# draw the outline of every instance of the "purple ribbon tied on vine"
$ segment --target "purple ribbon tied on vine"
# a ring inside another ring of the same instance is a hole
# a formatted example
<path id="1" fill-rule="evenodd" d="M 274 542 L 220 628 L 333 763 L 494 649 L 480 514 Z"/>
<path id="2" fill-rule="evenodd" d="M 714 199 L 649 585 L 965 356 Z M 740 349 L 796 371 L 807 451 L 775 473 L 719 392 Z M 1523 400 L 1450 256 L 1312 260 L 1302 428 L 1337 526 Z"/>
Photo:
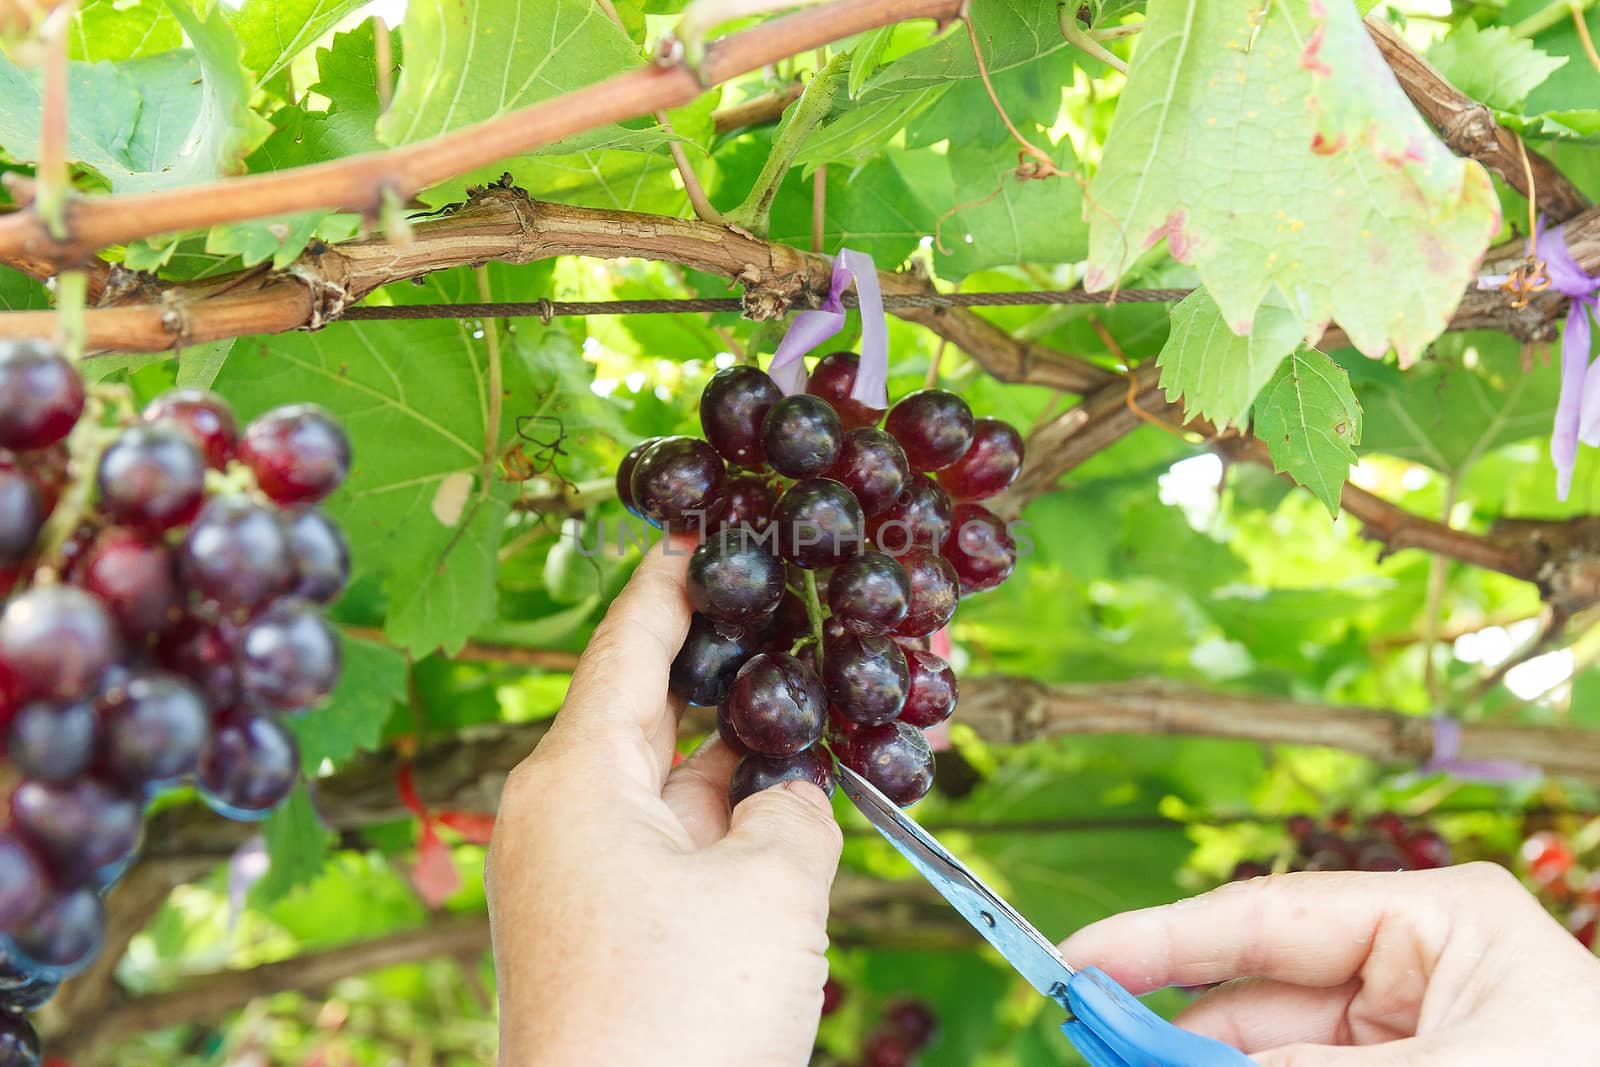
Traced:
<path id="1" fill-rule="evenodd" d="M 1449 715 L 1438 715 L 1432 718 L 1433 736 L 1432 752 L 1428 760 L 1418 768 L 1422 774 L 1445 773 L 1467 780 L 1488 783 L 1511 783 L 1540 778 L 1539 768 L 1511 760 L 1492 760 L 1462 759 L 1459 755 L 1463 733 L 1462 724 Z"/>
<path id="2" fill-rule="evenodd" d="M 1534 256 L 1543 261 L 1551 288 L 1571 298 L 1561 346 L 1561 384 L 1551 441 L 1552 458 L 1557 474 L 1558 499 L 1565 501 L 1570 492 L 1579 441 L 1592 447 L 1600 446 L 1600 373 L 1591 362 L 1591 316 L 1599 312 L 1600 279 L 1585 272 L 1572 257 L 1565 241 L 1563 224 L 1547 229 L 1541 216 L 1535 236 Z M 1500 288 L 1510 279 L 1507 275 L 1480 276 L 1479 289 Z"/>
<path id="3" fill-rule="evenodd" d="M 887 374 L 888 352 L 887 326 L 875 264 L 869 255 L 846 249 L 833 258 L 833 271 L 829 295 L 822 307 L 796 315 L 767 370 L 786 396 L 804 392 L 809 378 L 802 356 L 839 333 L 847 319 L 842 295 L 854 282 L 862 322 L 860 362 L 850 398 L 880 411 L 887 407 Z"/>

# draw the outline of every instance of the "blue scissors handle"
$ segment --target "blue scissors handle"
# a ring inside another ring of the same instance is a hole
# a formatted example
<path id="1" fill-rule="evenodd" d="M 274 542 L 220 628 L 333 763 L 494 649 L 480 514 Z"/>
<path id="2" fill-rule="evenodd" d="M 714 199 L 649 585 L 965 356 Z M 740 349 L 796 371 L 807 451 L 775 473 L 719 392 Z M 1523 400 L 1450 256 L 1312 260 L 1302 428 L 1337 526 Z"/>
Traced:
<path id="1" fill-rule="evenodd" d="M 1215 1040 L 1181 1029 L 1158 1016 L 1097 967 L 1079 970 L 1067 984 L 1067 1007 L 1075 1017 L 1062 1025 L 1065 1034 L 1092 1067 L 1254 1067 L 1254 1061 L 1236 1049 Z"/>

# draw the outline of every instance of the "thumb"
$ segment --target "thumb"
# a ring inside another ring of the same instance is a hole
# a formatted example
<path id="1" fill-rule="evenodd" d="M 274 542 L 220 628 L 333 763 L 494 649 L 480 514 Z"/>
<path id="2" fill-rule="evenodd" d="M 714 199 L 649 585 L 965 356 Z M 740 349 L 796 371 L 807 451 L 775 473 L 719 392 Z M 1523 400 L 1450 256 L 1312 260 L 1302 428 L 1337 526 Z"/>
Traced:
<path id="1" fill-rule="evenodd" d="M 746 860 L 782 866 L 790 877 L 819 886 L 825 895 L 835 875 L 842 848 L 842 834 L 826 794 L 810 781 L 792 780 L 754 794 L 742 801 L 733 811 L 728 835 L 719 847 Z"/>

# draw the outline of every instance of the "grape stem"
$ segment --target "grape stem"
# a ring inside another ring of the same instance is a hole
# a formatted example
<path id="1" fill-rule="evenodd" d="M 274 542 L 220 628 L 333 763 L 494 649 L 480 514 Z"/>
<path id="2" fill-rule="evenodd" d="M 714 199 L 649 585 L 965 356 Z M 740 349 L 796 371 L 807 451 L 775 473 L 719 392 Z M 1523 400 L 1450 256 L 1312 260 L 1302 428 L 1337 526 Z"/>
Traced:
<path id="1" fill-rule="evenodd" d="M 822 609 L 814 571 L 808 569 L 804 572 L 806 609 L 811 626 L 812 637 L 816 645 L 817 668 L 820 675 L 823 664 L 823 624 Z"/>

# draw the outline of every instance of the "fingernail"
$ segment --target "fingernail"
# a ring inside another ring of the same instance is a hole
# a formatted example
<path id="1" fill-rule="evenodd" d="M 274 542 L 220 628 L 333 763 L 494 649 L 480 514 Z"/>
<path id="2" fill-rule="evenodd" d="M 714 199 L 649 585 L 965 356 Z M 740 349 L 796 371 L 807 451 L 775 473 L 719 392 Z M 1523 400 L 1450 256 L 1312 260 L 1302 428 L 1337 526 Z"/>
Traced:
<path id="1" fill-rule="evenodd" d="M 788 792 L 806 801 L 821 810 L 832 813 L 832 804 L 824 791 L 810 781 L 795 779 L 786 783 L 781 787 Z"/>

